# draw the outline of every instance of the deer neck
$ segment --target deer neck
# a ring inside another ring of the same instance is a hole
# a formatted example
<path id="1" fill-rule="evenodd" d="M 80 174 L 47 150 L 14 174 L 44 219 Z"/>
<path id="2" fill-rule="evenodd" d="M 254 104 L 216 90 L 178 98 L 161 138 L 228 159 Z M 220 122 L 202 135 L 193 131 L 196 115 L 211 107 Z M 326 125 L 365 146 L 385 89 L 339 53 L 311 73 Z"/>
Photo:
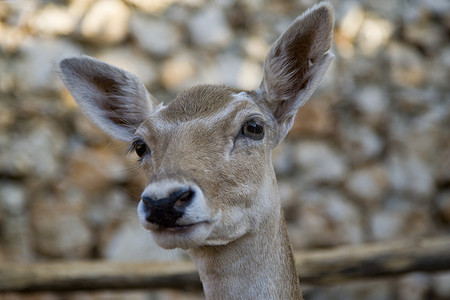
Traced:
<path id="1" fill-rule="evenodd" d="M 297 274 L 295 268 L 292 251 L 290 246 L 283 214 L 281 208 L 274 214 L 274 218 L 261 223 L 256 230 L 224 246 L 210 246 L 191 249 L 190 254 L 198 269 L 203 286 L 206 299 L 234 299 L 238 294 L 240 299 L 302 299 Z"/>

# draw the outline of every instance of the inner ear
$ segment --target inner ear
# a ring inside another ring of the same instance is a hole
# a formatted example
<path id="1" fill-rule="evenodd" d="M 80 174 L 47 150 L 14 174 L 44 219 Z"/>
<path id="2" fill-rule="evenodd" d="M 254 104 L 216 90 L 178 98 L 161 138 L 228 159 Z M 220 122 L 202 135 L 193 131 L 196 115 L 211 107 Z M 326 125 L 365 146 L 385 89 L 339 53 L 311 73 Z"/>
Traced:
<path id="1" fill-rule="evenodd" d="M 142 82 L 134 75 L 126 71 L 92 58 L 84 56 L 65 59 L 60 62 L 60 76 L 68 89 L 79 105 L 82 110 L 90 120 L 110 135 L 121 140 L 130 141 L 133 137 L 135 131 L 140 124 L 148 117 L 155 106 L 156 102 L 147 91 Z"/>
<path id="2" fill-rule="evenodd" d="M 114 94 L 119 95 L 121 90 L 119 82 L 112 78 L 104 76 L 96 75 L 95 77 L 94 75 L 92 82 L 98 90 L 107 95 L 109 94 L 110 95 Z"/>
<path id="3" fill-rule="evenodd" d="M 333 29 L 333 10 L 330 4 L 322 3 L 315 6 L 296 19 L 290 27 L 278 38 L 269 51 L 264 64 L 264 76 L 260 87 L 260 91 L 264 97 L 266 103 L 279 125 L 279 141 L 281 141 L 290 129 L 297 111 L 310 97 L 322 79 L 333 57 L 330 52 Z"/>

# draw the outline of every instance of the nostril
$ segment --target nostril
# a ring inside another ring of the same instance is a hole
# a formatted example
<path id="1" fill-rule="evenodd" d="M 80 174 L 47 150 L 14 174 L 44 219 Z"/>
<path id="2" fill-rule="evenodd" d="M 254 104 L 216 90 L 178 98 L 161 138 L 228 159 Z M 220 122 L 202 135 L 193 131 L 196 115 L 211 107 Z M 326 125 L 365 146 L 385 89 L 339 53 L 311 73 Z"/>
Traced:
<path id="1" fill-rule="evenodd" d="M 150 207 L 153 205 L 151 204 L 155 202 L 155 200 L 150 197 L 144 196 L 142 196 L 141 199 L 145 206 Z"/>
<path id="2" fill-rule="evenodd" d="M 182 193 L 178 195 L 177 194 L 176 201 L 174 204 L 174 208 L 176 211 L 183 212 L 185 211 L 186 207 L 190 205 L 194 197 L 195 193 L 193 190 L 189 189 L 182 191 Z"/>

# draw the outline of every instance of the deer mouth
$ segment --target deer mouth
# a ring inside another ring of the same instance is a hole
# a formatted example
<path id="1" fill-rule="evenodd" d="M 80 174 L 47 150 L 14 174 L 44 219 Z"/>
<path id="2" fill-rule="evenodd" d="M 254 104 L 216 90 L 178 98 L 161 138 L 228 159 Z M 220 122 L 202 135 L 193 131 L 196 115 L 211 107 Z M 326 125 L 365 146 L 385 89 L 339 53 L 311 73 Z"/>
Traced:
<path id="1" fill-rule="evenodd" d="M 207 221 L 203 221 L 199 222 L 185 225 L 179 225 L 171 226 L 167 227 L 159 226 L 157 230 L 161 232 L 166 231 L 164 232 L 175 233 L 186 233 L 192 230 L 193 228 L 202 224 L 206 224 L 209 222 Z"/>
<path id="2" fill-rule="evenodd" d="M 205 240 L 207 239 L 211 232 L 213 228 L 212 223 L 208 221 L 202 221 L 194 223 L 185 225 L 176 225 L 167 227 L 159 226 L 151 226 L 146 228 L 152 233 L 152 236 L 156 243 L 161 247 L 167 249 L 181 248 L 186 250 L 190 248 L 194 248 L 203 245 Z"/>

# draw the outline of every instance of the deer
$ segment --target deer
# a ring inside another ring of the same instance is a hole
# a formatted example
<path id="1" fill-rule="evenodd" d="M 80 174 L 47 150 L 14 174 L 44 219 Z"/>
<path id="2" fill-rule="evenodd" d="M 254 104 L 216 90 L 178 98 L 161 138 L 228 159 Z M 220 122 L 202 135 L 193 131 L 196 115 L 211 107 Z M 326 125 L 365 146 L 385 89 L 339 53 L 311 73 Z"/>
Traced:
<path id="1" fill-rule="evenodd" d="M 331 3 L 318 3 L 298 17 L 271 46 L 263 65 L 263 77 L 259 87 L 251 91 L 215 84 L 196 85 L 181 92 L 168 104 L 159 103 L 147 90 L 141 81 L 129 72 L 87 56 L 65 58 L 59 64 L 59 73 L 63 82 L 87 118 L 112 137 L 128 143 L 139 159 L 138 163 L 144 171 L 147 182 L 137 206 L 137 216 L 143 227 L 151 232 L 152 237 L 159 246 L 166 249 L 185 248 L 194 262 L 199 273 L 206 299 L 303 299 L 279 195 L 275 173 L 272 163 L 272 151 L 286 136 L 292 125 L 298 109 L 309 99 L 323 78 L 334 56 L 331 51 L 334 18 Z"/>

